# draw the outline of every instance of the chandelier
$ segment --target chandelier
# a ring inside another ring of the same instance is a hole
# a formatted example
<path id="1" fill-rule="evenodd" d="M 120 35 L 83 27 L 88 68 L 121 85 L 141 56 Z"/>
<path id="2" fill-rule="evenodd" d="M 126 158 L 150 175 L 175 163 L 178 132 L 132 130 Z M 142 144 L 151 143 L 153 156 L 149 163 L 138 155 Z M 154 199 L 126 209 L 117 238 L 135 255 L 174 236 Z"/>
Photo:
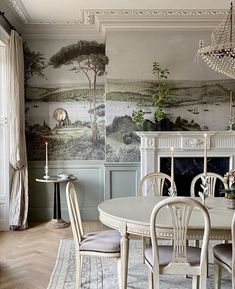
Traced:
<path id="1" fill-rule="evenodd" d="M 223 74 L 231 78 L 235 79 L 235 37 L 234 33 L 235 25 L 233 8 L 233 4 L 231 1 L 231 7 L 226 18 L 222 22 L 213 32 L 211 36 L 211 45 L 203 47 L 201 46 L 198 51 L 198 55 L 200 55 L 202 59 L 209 67 L 215 71 Z"/>

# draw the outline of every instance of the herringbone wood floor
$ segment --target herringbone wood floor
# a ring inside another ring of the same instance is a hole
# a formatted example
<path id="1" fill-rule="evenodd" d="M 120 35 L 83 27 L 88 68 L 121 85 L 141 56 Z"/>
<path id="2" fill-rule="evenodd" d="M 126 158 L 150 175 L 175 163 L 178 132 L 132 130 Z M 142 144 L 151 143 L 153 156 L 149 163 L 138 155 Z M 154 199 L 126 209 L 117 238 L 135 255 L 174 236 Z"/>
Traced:
<path id="1" fill-rule="evenodd" d="M 29 229 L 24 231 L 16 231 L 0 232 L 0 289 L 46 289 L 56 260 L 60 239 L 72 239 L 71 227 L 60 229 L 49 229 L 45 227 L 45 223 L 41 224 L 31 224 Z M 87 232 L 99 230 L 104 227 L 98 222 L 84 222 L 84 231 Z"/>

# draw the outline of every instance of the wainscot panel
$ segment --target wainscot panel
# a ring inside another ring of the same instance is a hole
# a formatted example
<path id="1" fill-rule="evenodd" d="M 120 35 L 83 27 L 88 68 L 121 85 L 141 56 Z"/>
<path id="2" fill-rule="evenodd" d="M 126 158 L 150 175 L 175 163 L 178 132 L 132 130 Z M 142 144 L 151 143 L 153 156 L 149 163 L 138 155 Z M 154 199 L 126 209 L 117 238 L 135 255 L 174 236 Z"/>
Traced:
<path id="1" fill-rule="evenodd" d="M 105 166 L 105 199 L 115 198 L 128 196 L 132 196 L 136 195 L 137 192 L 140 179 L 140 164 L 138 163 L 106 163 Z"/>
<path id="2" fill-rule="evenodd" d="M 98 205 L 105 199 L 135 195 L 137 191 L 140 177 L 140 163 L 112 163 L 106 164 L 102 161 L 51 161 L 49 164 L 49 175 L 56 175 L 62 172 L 72 174 L 78 178 L 75 184 L 78 194 L 81 212 L 83 220 L 98 220 Z M 44 174 L 44 169 L 45 163 L 40 161 L 29 161 L 29 221 L 44 221 L 52 219 L 53 203 L 53 184 L 40 183 L 35 181 L 36 178 L 41 178 Z M 61 207 L 62 219 L 69 221 L 65 193 L 65 184 L 60 184 Z"/>
<path id="3" fill-rule="evenodd" d="M 103 201 L 104 197 L 104 165 L 103 161 L 51 161 L 49 164 L 49 175 L 56 175 L 62 172 L 72 174 L 77 177 L 77 181 L 74 182 L 77 190 L 83 220 L 93 220 L 98 219 L 98 212 L 97 207 L 99 203 Z M 29 164 L 29 196 L 30 200 L 29 211 L 29 221 L 48 220 L 52 219 L 53 197 L 53 184 L 40 183 L 35 181 L 36 178 L 41 178 L 44 174 L 44 162 L 31 161 Z M 61 204 L 62 218 L 68 220 L 68 216 L 65 192 L 65 184 L 61 184 L 60 187 Z"/>

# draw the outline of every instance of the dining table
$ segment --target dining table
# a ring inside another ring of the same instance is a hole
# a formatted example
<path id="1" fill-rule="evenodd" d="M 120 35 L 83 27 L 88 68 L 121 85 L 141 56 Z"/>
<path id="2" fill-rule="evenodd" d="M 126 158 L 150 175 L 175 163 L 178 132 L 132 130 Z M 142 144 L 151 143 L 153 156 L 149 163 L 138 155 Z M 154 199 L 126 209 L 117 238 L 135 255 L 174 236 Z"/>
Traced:
<path id="1" fill-rule="evenodd" d="M 120 289 L 127 289 L 128 264 L 129 246 L 129 235 L 131 234 L 146 237 L 150 237 L 150 217 L 154 206 L 166 197 L 135 196 L 133 197 L 124 197 L 106 200 L 101 203 L 98 207 L 100 220 L 103 224 L 120 232 L 121 236 L 120 248 L 121 250 L 121 279 Z M 210 240 L 217 240 L 226 241 L 231 240 L 231 227 L 234 211 L 225 207 L 224 202 L 224 198 L 220 197 L 210 197 L 206 199 L 206 204 L 209 214 L 211 223 Z M 203 238 L 204 228 L 204 220 L 200 210 L 194 207 L 188 224 L 187 239 L 190 240 L 200 240 Z M 158 214 L 156 232 L 158 238 L 165 239 L 173 239 L 172 223 L 171 216 L 167 208 L 163 208 Z M 199 197 L 194 198 L 201 201 Z"/>

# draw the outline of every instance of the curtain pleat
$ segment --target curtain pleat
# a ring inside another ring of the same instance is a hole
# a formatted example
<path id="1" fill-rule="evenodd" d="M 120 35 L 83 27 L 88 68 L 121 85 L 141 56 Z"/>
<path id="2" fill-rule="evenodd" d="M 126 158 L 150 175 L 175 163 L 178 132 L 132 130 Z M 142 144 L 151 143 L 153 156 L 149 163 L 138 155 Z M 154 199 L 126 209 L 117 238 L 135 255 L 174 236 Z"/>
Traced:
<path id="1" fill-rule="evenodd" d="M 12 178 L 10 196 L 10 203 L 9 218 L 10 228 L 13 230 L 20 230 L 28 228 L 27 222 L 28 208 L 28 179 L 27 156 L 26 150 L 25 127 L 25 112 L 24 89 L 24 70 L 23 47 L 23 42 L 18 33 L 12 30 L 8 48 L 8 80 L 9 102 L 9 123 L 10 145 L 10 163 L 13 171 L 12 174 Z"/>

